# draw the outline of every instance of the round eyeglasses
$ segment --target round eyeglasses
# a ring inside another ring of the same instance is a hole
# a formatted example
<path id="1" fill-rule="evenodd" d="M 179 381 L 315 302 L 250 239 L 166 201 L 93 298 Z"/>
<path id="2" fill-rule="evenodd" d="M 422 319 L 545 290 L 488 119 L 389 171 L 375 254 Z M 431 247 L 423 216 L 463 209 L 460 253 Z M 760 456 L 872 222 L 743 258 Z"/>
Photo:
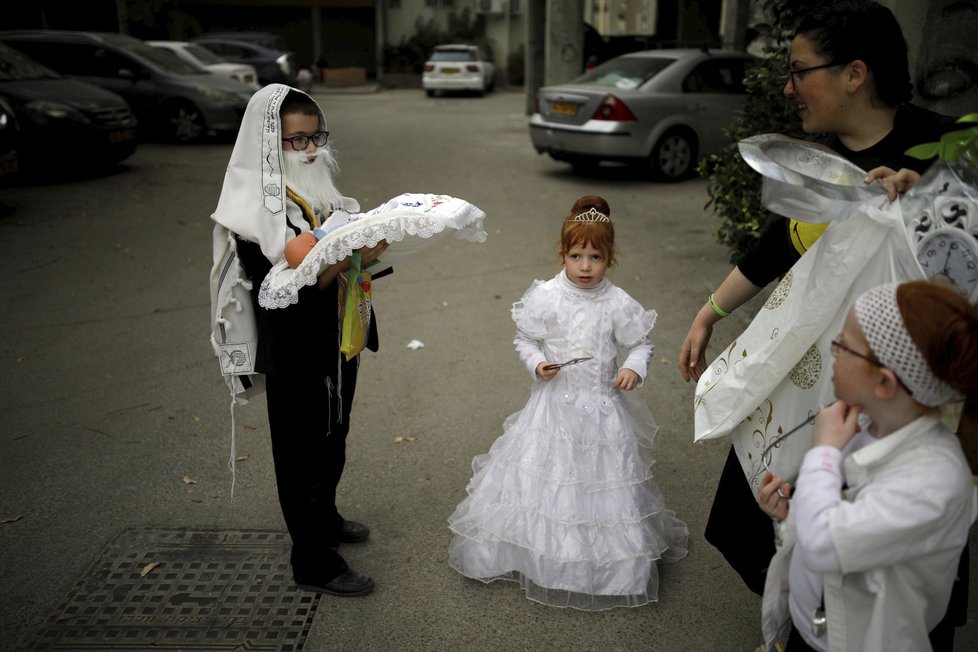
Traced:
<path id="1" fill-rule="evenodd" d="M 310 135 L 299 135 L 288 138 L 283 138 L 282 141 L 290 143 L 293 150 L 300 151 L 304 150 L 308 147 L 310 140 L 317 147 L 325 146 L 328 140 L 329 131 L 318 131 Z"/>

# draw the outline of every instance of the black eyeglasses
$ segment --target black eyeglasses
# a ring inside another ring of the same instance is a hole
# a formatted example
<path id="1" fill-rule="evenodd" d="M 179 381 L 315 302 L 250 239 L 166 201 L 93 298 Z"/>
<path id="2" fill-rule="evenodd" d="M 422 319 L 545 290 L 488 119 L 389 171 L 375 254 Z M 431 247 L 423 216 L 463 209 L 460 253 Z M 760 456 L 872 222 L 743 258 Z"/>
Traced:
<path id="1" fill-rule="evenodd" d="M 293 150 L 301 151 L 306 149 L 311 140 L 318 148 L 327 144 L 329 131 L 318 131 L 310 135 L 299 135 L 288 138 L 283 138 L 282 141 L 290 143 Z"/>
<path id="2" fill-rule="evenodd" d="M 788 71 L 789 79 L 793 85 L 799 81 L 803 80 L 803 74 L 813 71 L 847 64 L 843 62 L 832 62 L 800 69 L 789 69 Z"/>
<path id="3" fill-rule="evenodd" d="M 831 351 L 834 355 L 838 355 L 837 351 L 840 350 L 862 359 L 880 368 L 890 368 L 868 355 L 858 352 L 848 347 L 837 340 L 831 340 Z M 895 372 L 893 372 L 899 384 L 906 390 L 909 395 L 913 396 L 913 392 L 908 388 Z"/>

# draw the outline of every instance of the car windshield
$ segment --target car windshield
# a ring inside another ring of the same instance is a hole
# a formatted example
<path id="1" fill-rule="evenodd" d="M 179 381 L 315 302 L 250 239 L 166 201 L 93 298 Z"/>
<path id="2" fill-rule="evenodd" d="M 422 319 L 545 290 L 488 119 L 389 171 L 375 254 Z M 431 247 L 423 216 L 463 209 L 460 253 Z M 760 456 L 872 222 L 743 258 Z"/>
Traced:
<path id="1" fill-rule="evenodd" d="M 184 46 L 189 53 L 204 65 L 210 65 L 214 64 L 225 63 L 225 60 L 204 47 L 192 43 Z"/>
<path id="2" fill-rule="evenodd" d="M 662 57 L 618 57 L 602 64 L 575 79 L 570 83 L 586 83 L 618 89 L 633 89 L 639 87 L 675 61 L 675 59 Z"/>
<path id="3" fill-rule="evenodd" d="M 203 69 L 203 65 L 181 59 L 179 55 L 171 49 L 159 46 L 151 46 L 153 47 L 161 52 L 166 56 L 174 60 L 170 62 L 170 63 L 175 65 L 174 61 L 184 64 L 188 64 L 195 68 L 195 72 Z"/>
<path id="4" fill-rule="evenodd" d="M 437 62 L 465 62 L 477 60 L 475 54 L 470 50 L 435 50 L 431 56 L 430 61 Z"/>
<path id="5" fill-rule="evenodd" d="M 0 45 L 0 80 L 7 81 L 18 81 L 42 79 L 57 79 L 61 76 L 37 62 L 6 46 Z"/>
<path id="6" fill-rule="evenodd" d="M 154 47 L 140 42 L 132 45 L 127 44 L 126 49 L 156 67 L 170 73 L 186 75 L 196 75 L 209 74 L 207 71 L 181 59 L 174 53 L 162 48 Z"/>

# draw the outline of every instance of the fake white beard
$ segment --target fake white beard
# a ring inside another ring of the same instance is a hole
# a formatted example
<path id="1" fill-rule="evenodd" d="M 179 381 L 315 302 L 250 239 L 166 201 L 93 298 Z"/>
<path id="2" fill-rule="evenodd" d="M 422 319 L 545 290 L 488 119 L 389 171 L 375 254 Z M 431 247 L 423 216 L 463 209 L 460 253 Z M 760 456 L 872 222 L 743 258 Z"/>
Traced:
<path id="1" fill-rule="evenodd" d="M 327 212 L 341 205 L 341 195 L 333 181 L 333 174 L 338 171 L 338 166 L 331 150 L 327 147 L 322 147 L 311 153 L 300 151 L 283 151 L 286 185 L 311 204 L 313 208 Z"/>

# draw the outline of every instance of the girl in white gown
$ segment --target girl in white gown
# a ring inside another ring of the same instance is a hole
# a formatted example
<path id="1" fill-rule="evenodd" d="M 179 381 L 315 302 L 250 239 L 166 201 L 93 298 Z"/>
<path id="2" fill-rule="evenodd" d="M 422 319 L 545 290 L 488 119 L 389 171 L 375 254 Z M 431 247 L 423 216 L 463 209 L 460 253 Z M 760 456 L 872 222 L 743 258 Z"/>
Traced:
<path id="1" fill-rule="evenodd" d="M 667 509 L 652 476 L 650 450 L 657 427 L 646 405 L 630 391 L 643 382 L 653 347 L 646 337 L 657 317 L 604 277 L 605 270 L 614 264 L 614 233 L 606 200 L 588 195 L 576 201 L 563 224 L 558 252 L 564 264 L 560 274 L 548 281 L 536 281 L 511 311 L 517 326 L 516 350 L 535 379 L 527 405 L 504 422 L 504 432 L 487 454 L 475 457 L 468 495 L 448 520 L 454 535 L 449 548 L 449 564 L 465 576 L 485 581 L 504 579 L 519 581 L 529 599 L 550 605 L 590 610 L 642 605 L 658 599 L 658 562 L 672 562 L 686 556 L 687 526 Z"/>

